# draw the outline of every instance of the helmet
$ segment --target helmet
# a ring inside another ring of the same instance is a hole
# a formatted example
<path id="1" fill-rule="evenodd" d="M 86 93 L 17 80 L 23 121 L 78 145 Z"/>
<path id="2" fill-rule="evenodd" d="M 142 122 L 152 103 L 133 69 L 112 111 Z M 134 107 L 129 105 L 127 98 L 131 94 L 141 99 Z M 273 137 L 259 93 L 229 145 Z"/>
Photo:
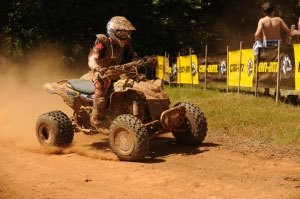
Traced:
<path id="1" fill-rule="evenodd" d="M 107 24 L 107 31 L 108 35 L 112 38 L 112 40 L 116 42 L 122 47 L 124 47 L 126 44 L 131 38 L 131 32 L 137 29 L 132 25 L 130 21 L 128 21 L 125 17 L 121 16 L 116 16 L 112 18 L 111 18 Z"/>

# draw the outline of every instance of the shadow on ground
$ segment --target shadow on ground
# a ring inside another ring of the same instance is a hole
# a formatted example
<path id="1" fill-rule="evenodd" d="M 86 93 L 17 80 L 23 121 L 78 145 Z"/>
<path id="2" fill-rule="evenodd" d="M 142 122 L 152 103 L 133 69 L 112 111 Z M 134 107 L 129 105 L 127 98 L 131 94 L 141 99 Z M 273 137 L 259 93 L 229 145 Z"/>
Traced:
<path id="1" fill-rule="evenodd" d="M 89 145 L 86 145 L 92 148 L 91 149 L 99 150 L 103 150 L 103 151 L 108 149 L 109 147 L 110 149 L 109 143 L 109 139 L 107 138 L 103 139 L 101 139 L 103 140 L 99 142 L 95 142 Z"/>
<path id="2" fill-rule="evenodd" d="M 149 160 L 145 159 L 149 162 L 154 161 L 158 159 L 164 159 L 162 158 L 166 156 L 173 155 L 190 156 L 209 151 L 209 148 L 219 146 L 219 144 L 211 143 L 203 143 L 199 145 L 186 145 L 178 144 L 174 138 L 164 137 L 158 137 L 152 140 L 151 141 L 150 149 L 149 152 L 149 156 L 150 156 Z"/>
<path id="3" fill-rule="evenodd" d="M 164 137 L 158 137 L 151 140 L 150 145 L 149 152 L 146 158 L 140 162 L 147 163 L 156 163 L 165 162 L 164 157 L 172 155 L 190 156 L 209 151 L 209 149 L 215 147 L 219 146 L 219 144 L 213 143 L 207 143 L 205 142 L 199 145 L 192 145 L 194 146 L 184 145 L 178 144 L 174 138 Z M 87 146 L 91 147 L 91 149 L 96 150 L 106 151 L 110 148 L 108 139 L 104 139 L 100 142 L 95 142 Z"/>

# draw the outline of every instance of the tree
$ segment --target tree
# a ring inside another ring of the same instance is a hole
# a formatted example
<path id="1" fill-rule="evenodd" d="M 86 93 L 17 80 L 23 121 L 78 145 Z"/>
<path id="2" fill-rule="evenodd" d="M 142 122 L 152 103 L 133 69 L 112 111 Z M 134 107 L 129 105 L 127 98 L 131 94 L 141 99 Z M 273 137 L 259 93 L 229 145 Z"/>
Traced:
<path id="1" fill-rule="evenodd" d="M 232 0 L 145 0 L 141 1 L 129 0 L 113 0 L 103 1 L 91 0 L 87 1 L 81 0 L 13 0 L 0 2 L 0 20 L 1 30 L 0 35 L 4 38 L 1 42 L 5 53 L 12 56 L 25 58 L 35 49 L 46 49 L 49 44 L 60 48 L 66 56 L 70 57 L 77 61 L 85 62 L 89 49 L 93 44 L 96 33 L 106 33 L 106 23 L 112 16 L 123 15 L 133 23 L 137 30 L 133 35 L 133 40 L 136 51 L 141 55 L 150 54 L 162 54 L 166 51 L 172 56 L 176 56 L 179 50 L 183 54 L 187 54 L 190 48 L 195 52 L 203 52 L 204 46 L 208 43 L 210 51 L 225 51 L 227 44 L 232 48 L 237 48 L 240 40 L 244 41 L 245 47 L 251 47 L 253 42 L 253 36 L 258 20 L 261 15 L 260 7 L 263 0 L 238 1 Z M 296 22 L 295 8 L 296 0 L 282 1 L 277 0 L 275 4 L 278 9 L 278 14 L 289 24 Z"/>

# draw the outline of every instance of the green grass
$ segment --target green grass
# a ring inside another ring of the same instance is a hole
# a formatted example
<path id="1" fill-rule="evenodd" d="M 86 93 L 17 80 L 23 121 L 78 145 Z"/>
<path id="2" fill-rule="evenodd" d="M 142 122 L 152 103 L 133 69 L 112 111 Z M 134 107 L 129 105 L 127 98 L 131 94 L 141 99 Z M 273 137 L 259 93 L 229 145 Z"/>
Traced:
<path id="1" fill-rule="evenodd" d="M 268 144 L 274 146 L 300 147 L 300 106 L 297 107 L 279 102 L 276 106 L 274 98 L 259 97 L 255 97 L 254 94 L 250 94 L 231 92 L 233 93 L 219 92 L 221 90 L 205 89 L 195 86 L 171 87 L 165 86 L 165 89 L 171 100 L 172 104 L 182 101 L 188 101 L 194 103 L 199 106 L 206 116 L 209 130 L 207 134 L 216 137 L 226 137 L 230 140 L 234 140 L 241 143 L 246 142 Z"/>

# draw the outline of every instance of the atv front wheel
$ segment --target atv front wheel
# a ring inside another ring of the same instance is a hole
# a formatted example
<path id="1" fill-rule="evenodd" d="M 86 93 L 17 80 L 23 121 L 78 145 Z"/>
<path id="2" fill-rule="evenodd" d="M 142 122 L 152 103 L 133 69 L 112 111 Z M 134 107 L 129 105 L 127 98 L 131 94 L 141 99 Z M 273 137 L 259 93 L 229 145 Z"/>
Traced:
<path id="1" fill-rule="evenodd" d="M 53 111 L 40 115 L 39 117 L 36 124 L 36 135 L 39 142 L 42 146 L 65 146 L 69 145 L 72 141 L 73 139 L 74 133 L 71 121 L 70 120 L 66 114 L 60 111 Z"/>
<path id="2" fill-rule="evenodd" d="M 136 117 L 129 114 L 124 114 L 119 116 L 115 119 L 110 127 L 110 145 L 113 151 L 118 157 L 120 160 L 131 161 L 136 161 L 144 158 L 147 153 L 148 153 L 150 140 L 146 127 L 142 124 L 141 120 Z"/>
<path id="3" fill-rule="evenodd" d="M 202 143 L 206 136 L 207 128 L 207 124 L 206 119 L 203 112 L 195 105 L 191 103 L 187 102 L 181 102 L 176 105 L 176 106 L 180 105 L 184 105 L 186 109 L 186 116 L 182 124 L 176 129 L 172 132 L 178 143 L 189 145 L 196 145 Z"/>

